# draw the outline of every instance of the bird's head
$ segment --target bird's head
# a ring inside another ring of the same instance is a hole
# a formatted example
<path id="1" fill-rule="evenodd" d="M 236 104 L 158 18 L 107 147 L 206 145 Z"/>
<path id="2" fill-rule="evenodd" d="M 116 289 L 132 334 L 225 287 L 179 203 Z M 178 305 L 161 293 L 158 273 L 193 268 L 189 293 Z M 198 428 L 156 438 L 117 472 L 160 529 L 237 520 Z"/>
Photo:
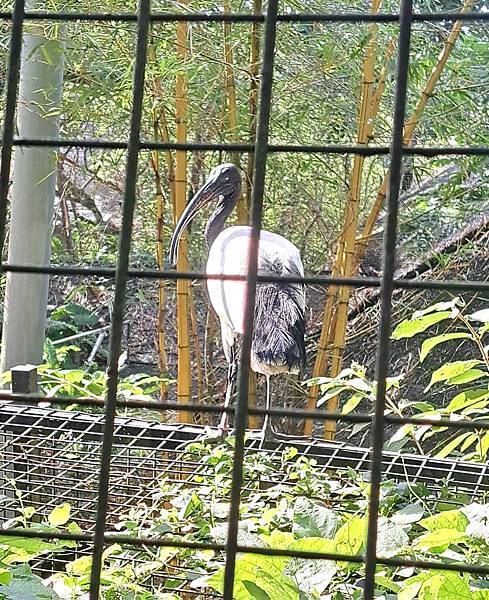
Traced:
<path id="1" fill-rule="evenodd" d="M 177 260 L 178 248 L 180 239 L 183 232 L 193 219 L 197 213 L 212 202 L 217 200 L 223 208 L 228 208 L 230 213 L 231 212 L 239 196 L 241 189 L 241 177 L 238 169 L 233 163 L 224 163 L 214 168 L 211 172 L 206 182 L 196 193 L 190 201 L 181 216 L 175 228 L 170 244 L 168 259 L 171 265 L 175 265 Z"/>

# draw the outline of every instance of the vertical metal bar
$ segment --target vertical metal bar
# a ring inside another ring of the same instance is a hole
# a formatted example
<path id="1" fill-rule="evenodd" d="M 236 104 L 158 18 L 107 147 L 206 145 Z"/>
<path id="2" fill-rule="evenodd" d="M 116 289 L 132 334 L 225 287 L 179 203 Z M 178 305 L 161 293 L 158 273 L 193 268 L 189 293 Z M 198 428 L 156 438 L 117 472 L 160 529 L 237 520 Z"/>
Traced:
<path id="1" fill-rule="evenodd" d="M 8 68 L 8 75 L 2 139 L 2 146 L 0 162 L 0 265 L 2 258 L 2 253 L 5 237 L 5 232 L 10 171 L 15 124 L 15 117 L 19 79 L 23 24 L 25 9 L 23 0 L 16 0 L 14 7 L 12 19 L 12 29 Z"/>
<path id="2" fill-rule="evenodd" d="M 250 362 L 254 317 L 257 269 L 258 261 L 258 249 L 262 217 L 267 155 L 268 151 L 268 139 L 272 89 L 278 0 L 269 0 L 265 19 L 263 61 L 262 65 L 254 164 L 254 171 L 250 219 L 252 230 L 246 283 L 247 285 L 244 317 L 246 325 L 246 329 L 242 342 L 242 351 L 239 368 L 237 401 L 235 415 L 235 440 L 228 535 L 226 545 L 226 558 L 223 596 L 225 600 L 233 600 L 233 593 L 236 557 L 238 541 L 238 529 L 244 454 L 244 438 L 247 421 Z"/>
<path id="3" fill-rule="evenodd" d="M 118 361 L 120 356 L 123 327 L 124 305 L 129 263 L 131 238 L 136 195 L 137 171 L 139 153 L 144 90 L 144 84 L 150 16 L 150 0 L 139 0 L 136 57 L 133 84 L 132 108 L 127 158 L 122 223 L 119 242 L 115 282 L 114 310 L 112 320 L 108 373 L 108 387 L 105 412 L 104 430 L 98 491 L 97 515 L 94 536 L 94 544 L 90 586 L 90 600 L 98 600 L 99 596 L 101 568 L 108 500 L 111 454 L 114 432 L 118 378 Z"/>
<path id="4" fill-rule="evenodd" d="M 380 292 L 381 308 L 376 370 L 377 387 L 372 432 L 372 460 L 370 484 L 370 495 L 368 513 L 368 523 L 365 558 L 365 575 L 364 600 L 374 599 L 378 515 L 385 422 L 384 418 L 386 383 L 389 367 L 392 297 L 395 265 L 398 207 L 403 151 L 403 130 L 405 114 L 412 16 L 412 0 L 403 0 L 400 11 L 400 23 L 395 108 L 391 149 L 387 210 L 387 220 L 383 243 L 383 268 Z"/>

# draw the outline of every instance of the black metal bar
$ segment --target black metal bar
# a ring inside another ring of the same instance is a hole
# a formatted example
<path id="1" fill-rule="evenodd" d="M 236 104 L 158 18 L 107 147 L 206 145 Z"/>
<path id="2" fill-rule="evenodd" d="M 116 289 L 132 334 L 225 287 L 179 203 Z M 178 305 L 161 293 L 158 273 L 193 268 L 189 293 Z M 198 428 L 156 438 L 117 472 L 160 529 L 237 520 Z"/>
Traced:
<path id="1" fill-rule="evenodd" d="M 362 146 L 351 144 L 276 144 L 268 145 L 268 153 L 296 153 L 346 155 L 353 154 L 365 156 L 381 156 L 390 154 L 390 146 Z M 147 139 L 140 142 L 140 150 L 175 150 L 221 152 L 252 152 L 256 148 L 253 143 L 241 142 L 216 143 L 206 142 L 189 142 L 185 143 L 169 142 L 154 142 Z M 13 142 L 14 146 L 80 148 L 119 150 L 127 150 L 127 142 L 119 140 L 87 139 L 69 139 L 61 140 L 49 139 L 15 138 Z M 447 155 L 474 156 L 484 156 L 489 155 L 489 146 L 414 146 L 410 147 L 404 146 L 403 150 L 405 154 L 432 157 Z"/>
<path id="2" fill-rule="evenodd" d="M 244 313 L 245 332 L 242 338 L 237 390 L 235 418 L 235 438 L 228 532 L 226 544 L 226 558 L 223 591 L 224 600 L 233 600 L 234 581 L 236 557 L 238 549 L 238 530 L 245 444 L 245 434 L 247 423 L 250 362 L 254 322 L 260 231 L 261 231 L 268 145 L 269 125 L 270 120 L 275 46 L 277 20 L 278 0 L 269 0 L 267 4 L 267 12 L 264 29 L 264 43 L 261 72 L 253 171 L 253 180 L 250 215 L 251 232 L 247 271 Z"/>
<path id="3" fill-rule="evenodd" d="M 394 285 L 395 289 L 407 289 L 438 290 L 459 292 L 478 291 L 489 291 L 489 281 L 426 280 L 418 279 L 394 279 Z M 339 285 L 357 288 L 380 288 L 380 278 L 368 278 L 352 277 L 348 278 L 321 276 L 289 277 L 281 277 L 270 275 L 258 275 L 257 282 L 271 282 L 275 281 L 316 285 Z M 0 272 L 13 272 L 44 273 L 61 276 L 77 275 L 83 277 L 96 276 L 115 277 L 115 269 L 108 267 L 80 267 L 56 266 L 18 265 L 2 264 L 0 268 Z M 163 271 L 148 269 L 128 269 L 128 278 L 178 280 L 176 279 L 245 281 L 246 276 L 218 275 L 210 275 L 200 272 L 191 272 Z"/>
<path id="4" fill-rule="evenodd" d="M 23 25 L 24 15 L 24 0 L 16 0 L 12 17 L 12 28 L 9 57 L 3 132 L 1 141 L 2 147 L 0 162 L 0 265 L 2 261 L 8 200 L 11 161 L 15 127 L 15 117 L 20 69 Z"/>
<path id="5" fill-rule="evenodd" d="M 375 588 L 375 572 L 377 561 L 377 538 L 378 514 L 380 498 L 382 455 L 384 441 L 386 381 L 389 369 L 392 301 L 394 283 L 398 206 L 403 155 L 402 143 L 406 104 L 412 17 L 412 0 L 402 0 L 401 5 L 396 84 L 395 107 L 387 200 L 387 219 L 383 245 L 382 275 L 380 293 L 381 306 L 376 364 L 376 378 L 377 384 L 372 433 L 370 492 L 368 507 L 368 523 L 365 556 L 364 600 L 373 600 Z"/>
<path id="6" fill-rule="evenodd" d="M 145 74 L 150 14 L 150 0 L 139 0 L 136 55 L 133 83 L 132 108 L 126 170 L 122 223 L 119 237 L 118 258 L 116 270 L 114 304 L 110 342 L 108 370 L 108 388 L 106 400 L 104 435 L 103 439 L 98 490 L 97 517 L 95 526 L 90 585 L 90 599 L 97 600 L 99 596 L 103 549 L 105 542 L 104 536 L 108 504 L 111 454 L 114 432 L 114 425 L 117 405 L 118 369 L 124 321 L 124 306 L 130 256 L 130 250 L 134 212 L 136 201 L 137 172 L 143 104 Z"/>
<path id="7" fill-rule="evenodd" d="M 266 409 L 257 407 L 249 407 L 247 412 L 251 415 L 262 416 L 268 414 L 272 416 L 298 418 L 296 419 L 313 418 L 323 421 L 330 420 L 347 423 L 372 423 L 372 415 L 365 413 L 346 413 L 286 408 L 271 408 L 267 411 Z M 179 405 L 171 402 L 158 402 L 128 399 L 116 402 L 116 406 L 121 409 L 133 408 L 140 409 L 146 409 L 158 412 L 177 409 L 190 412 L 199 412 L 212 414 L 233 413 L 235 409 L 231 407 L 224 408 L 223 406 L 210 404 L 188 403 Z M 444 427 L 455 430 L 489 430 L 489 420 L 477 420 L 469 419 L 459 420 L 404 417 L 393 415 L 384 415 L 385 423 L 396 425 L 414 424 L 419 426 L 426 425 L 437 427 Z M 43 395 L 12 393 L 0 390 L 0 401 L 14 401 L 37 407 L 38 403 L 48 401 L 54 405 L 69 406 L 77 404 L 82 406 L 105 407 L 105 401 L 101 399 L 79 397 L 47 397 Z M 290 442 L 306 439 L 296 435 Z"/>
<path id="8" fill-rule="evenodd" d="M 104 544 L 125 544 L 138 547 L 144 546 L 155 547 L 163 547 L 186 548 L 200 550 L 207 550 L 222 551 L 226 549 L 223 544 L 194 542 L 177 539 L 173 537 L 169 539 L 161 538 L 145 538 L 108 533 L 104 535 Z M 378 557 L 378 564 L 398 567 L 409 566 L 421 569 L 429 569 L 481 575 L 489 575 L 489 566 L 467 564 L 458 562 L 450 563 L 438 561 L 427 561 L 396 557 L 389 558 L 385 557 Z M 337 553 L 320 553 L 314 552 L 238 545 L 236 551 L 246 553 L 267 556 L 279 556 L 318 560 L 331 560 L 352 562 L 358 564 L 364 562 L 365 558 L 361 555 L 355 556 Z M 50 532 L 20 528 L 10 528 L 2 530 L 2 535 L 13 536 L 19 536 L 31 539 L 53 539 L 91 542 L 95 538 L 89 534 L 78 534 L 59 532 Z"/>
<path id="9" fill-rule="evenodd" d="M 313 22 L 342 23 L 391 23 L 399 21 L 399 13 L 379 13 L 375 14 L 359 12 L 343 13 L 319 13 L 303 13 L 281 14 L 277 16 L 277 22 L 294 23 Z M 264 22 L 266 15 L 259 15 L 243 13 L 226 14 L 222 13 L 160 13 L 156 12 L 151 15 L 151 22 L 176 22 L 180 21 L 195 22 L 226 22 L 237 23 Z M 88 13 L 69 11 L 71 12 L 30 11 L 26 13 L 26 18 L 30 20 L 73 21 L 106 22 L 135 22 L 138 17 L 135 13 Z M 433 13 L 414 13 L 413 21 L 424 22 L 454 21 L 458 20 L 469 21 L 484 21 L 489 19 L 489 13 L 474 11 L 461 14 L 451 11 L 441 11 Z M 12 20 L 12 13 L 3 10 L 0 14 L 0 20 Z"/>

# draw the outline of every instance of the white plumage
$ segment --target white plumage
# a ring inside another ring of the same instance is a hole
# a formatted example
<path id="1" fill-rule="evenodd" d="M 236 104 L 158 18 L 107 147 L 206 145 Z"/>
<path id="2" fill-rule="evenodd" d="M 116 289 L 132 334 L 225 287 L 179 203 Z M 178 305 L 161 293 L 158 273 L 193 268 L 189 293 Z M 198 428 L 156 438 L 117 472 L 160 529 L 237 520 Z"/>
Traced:
<path id="1" fill-rule="evenodd" d="M 275 282 L 258 282 L 256 295 L 255 316 L 250 365 L 253 370 L 267 376 L 267 407 L 270 407 L 270 376 L 283 372 L 297 373 L 302 370 L 305 360 L 304 329 L 305 293 L 302 284 Z M 183 230 L 199 210 L 214 198 L 218 200 L 217 207 L 207 224 L 205 233 L 209 247 L 209 252 L 206 269 L 208 275 L 246 276 L 248 268 L 251 228 L 247 226 L 235 226 L 224 229 L 226 219 L 232 211 L 239 197 L 241 184 L 241 178 L 236 167 L 230 163 L 215 167 L 206 183 L 197 193 L 186 208 L 175 229 L 170 247 L 170 262 L 176 262 L 179 239 Z M 223 346 L 229 366 L 225 406 L 229 404 L 236 375 L 239 342 L 246 329 L 244 312 L 247 282 L 209 279 L 207 283 L 210 301 L 220 320 Z M 299 277 L 305 275 L 299 251 L 295 245 L 280 235 L 261 230 L 259 246 L 258 275 L 288 276 Z M 224 412 L 220 425 L 222 430 L 227 430 L 227 416 Z M 264 433 L 268 426 L 268 418 L 265 418 Z"/>

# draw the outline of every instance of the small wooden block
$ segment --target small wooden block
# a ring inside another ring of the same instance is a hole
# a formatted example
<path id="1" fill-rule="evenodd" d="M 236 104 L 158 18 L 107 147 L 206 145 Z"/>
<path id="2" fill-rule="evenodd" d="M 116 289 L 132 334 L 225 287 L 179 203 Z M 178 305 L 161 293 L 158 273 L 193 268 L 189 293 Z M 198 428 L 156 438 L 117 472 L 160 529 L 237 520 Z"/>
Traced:
<path id="1" fill-rule="evenodd" d="M 32 394 L 38 394 L 38 378 L 37 367 L 34 365 L 19 365 L 11 368 L 11 384 L 13 393 Z"/>

